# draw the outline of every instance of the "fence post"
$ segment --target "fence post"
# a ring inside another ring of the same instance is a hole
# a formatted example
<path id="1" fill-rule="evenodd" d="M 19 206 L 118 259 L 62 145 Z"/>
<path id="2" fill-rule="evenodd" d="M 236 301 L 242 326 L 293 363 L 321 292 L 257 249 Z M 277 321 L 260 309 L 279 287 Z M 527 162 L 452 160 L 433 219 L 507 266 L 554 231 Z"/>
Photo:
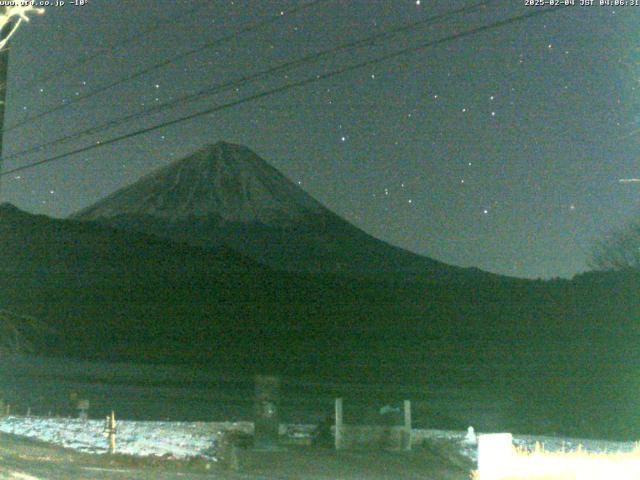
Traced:
<path id="1" fill-rule="evenodd" d="M 108 439 L 109 446 L 108 447 L 108 454 L 114 454 L 116 450 L 116 423 L 115 414 L 113 410 L 110 416 L 106 417 L 104 434 Z"/>
<path id="2" fill-rule="evenodd" d="M 411 405 L 411 400 L 404 400 L 404 433 L 405 437 L 404 448 L 406 450 L 412 450 L 412 428 Z"/>
<path id="3" fill-rule="evenodd" d="M 77 404 L 78 416 L 79 420 L 88 420 L 88 411 L 90 407 L 90 401 L 87 399 L 80 399 Z"/>
<path id="4" fill-rule="evenodd" d="M 336 398 L 335 401 L 335 449 L 340 450 L 343 446 L 343 398 Z"/>
<path id="5" fill-rule="evenodd" d="M 276 376 L 262 375 L 255 376 L 255 417 L 254 444 L 257 449 L 274 449 L 278 447 L 279 433 L 279 422 L 280 378 Z"/>

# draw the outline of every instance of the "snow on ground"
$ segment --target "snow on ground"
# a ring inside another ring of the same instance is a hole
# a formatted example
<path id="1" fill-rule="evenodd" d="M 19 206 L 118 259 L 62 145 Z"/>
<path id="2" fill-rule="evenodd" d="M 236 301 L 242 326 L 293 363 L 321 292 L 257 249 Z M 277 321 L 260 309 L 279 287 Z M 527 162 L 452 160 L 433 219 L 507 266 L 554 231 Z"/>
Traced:
<path id="1" fill-rule="evenodd" d="M 117 452 L 138 456 L 169 456 L 175 458 L 204 457 L 214 459 L 213 449 L 218 431 L 232 429 L 250 433 L 254 430 L 251 422 L 173 422 L 129 421 L 123 420 L 117 422 Z M 5 417 L 0 419 L 0 431 L 37 439 L 80 451 L 92 453 L 107 453 L 107 440 L 104 435 L 104 421 L 56 418 L 23 417 Z M 581 447 L 588 452 L 629 452 L 635 448 L 634 442 L 615 442 L 554 437 L 514 435 L 514 445 L 532 450 L 537 442 L 542 443 L 546 451 L 572 451 Z M 414 442 L 418 444 L 425 440 L 444 440 L 458 445 L 462 454 L 477 463 L 477 446 L 464 442 L 467 432 L 457 431 L 415 429 L 413 432 Z M 281 434 L 286 432 L 291 436 L 310 435 L 313 429 L 311 425 L 287 426 L 282 425 Z"/>
<path id="2" fill-rule="evenodd" d="M 129 421 L 117 421 L 117 452 L 138 456 L 170 456 L 174 458 L 201 457 L 213 458 L 212 452 L 217 432 L 222 429 L 232 429 L 246 430 L 252 428 L 249 422 L 231 423 L 173 422 Z M 95 453 L 107 453 L 107 440 L 103 433 L 105 424 L 104 420 L 84 420 L 60 418 L 10 417 L 0 418 L 0 431 L 29 437 L 84 452 Z"/>

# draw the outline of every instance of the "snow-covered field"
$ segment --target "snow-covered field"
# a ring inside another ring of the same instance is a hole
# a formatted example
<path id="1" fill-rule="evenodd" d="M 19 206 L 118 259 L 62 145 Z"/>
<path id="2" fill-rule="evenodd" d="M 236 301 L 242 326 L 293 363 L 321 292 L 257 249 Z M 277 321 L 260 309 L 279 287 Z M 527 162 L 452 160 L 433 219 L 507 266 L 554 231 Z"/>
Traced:
<path id="1" fill-rule="evenodd" d="M 249 433 L 253 430 L 252 422 L 162 422 L 128 421 L 124 420 L 117 423 L 117 452 L 138 456 L 165 456 L 175 458 L 203 457 L 214 459 L 214 449 L 217 433 L 222 430 L 234 429 Z M 104 435 L 104 420 L 84 420 L 58 418 L 24 417 L 11 417 L 0 418 L 0 431 L 29 437 L 84 452 L 103 453 L 107 452 L 107 440 Z M 514 445 L 532 450 L 537 442 L 542 443 L 546 451 L 576 450 L 580 447 L 586 452 L 628 452 L 633 450 L 636 445 L 632 442 L 615 442 L 539 436 L 522 436 L 514 435 Z M 466 432 L 438 430 L 414 429 L 413 436 L 415 443 L 420 443 L 425 440 L 441 440 L 458 445 L 461 453 L 475 462 L 477 461 L 477 448 L 465 442 Z M 313 427 L 305 424 L 294 429 L 298 435 L 310 434 Z M 282 425 L 282 434 L 288 428 Z"/>
<path id="2" fill-rule="evenodd" d="M 223 429 L 251 430 L 252 426 L 249 422 L 228 423 L 125 421 L 117 421 L 117 452 L 137 456 L 166 456 L 174 458 L 204 457 L 213 458 L 213 449 L 217 432 Z M 80 451 L 92 453 L 105 453 L 107 449 L 107 439 L 104 434 L 105 420 L 84 420 L 60 418 L 16 417 L 11 416 L 0 419 L 0 431 L 25 436 Z"/>

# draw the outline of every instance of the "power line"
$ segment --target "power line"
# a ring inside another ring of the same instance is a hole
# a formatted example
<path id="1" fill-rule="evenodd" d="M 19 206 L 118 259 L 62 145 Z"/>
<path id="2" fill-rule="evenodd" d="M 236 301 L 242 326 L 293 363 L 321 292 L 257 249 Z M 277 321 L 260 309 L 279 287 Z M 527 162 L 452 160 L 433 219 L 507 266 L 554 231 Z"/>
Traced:
<path id="1" fill-rule="evenodd" d="M 79 102 L 105 92 L 126 83 L 144 76 L 151 72 L 176 63 L 178 61 L 229 41 L 235 39 L 240 35 L 257 30 L 276 22 L 286 16 L 292 15 L 313 7 L 319 4 L 328 2 L 334 0 L 314 0 L 299 7 L 293 8 L 287 11 L 282 11 L 276 15 L 242 28 L 235 32 L 224 36 L 195 48 L 166 59 L 136 72 L 128 76 L 88 92 L 86 94 L 75 97 L 70 101 L 61 104 L 48 110 L 26 117 L 10 126 L 3 128 L 3 132 L 11 131 L 25 124 L 39 120 L 42 118 L 67 108 Z"/>
<path id="2" fill-rule="evenodd" d="M 4 161 L 10 159 L 62 143 L 109 128 L 117 126 L 132 120 L 160 112 L 181 104 L 239 87 L 258 79 L 289 70 L 339 52 L 374 44 L 379 41 L 416 28 L 463 13 L 470 13 L 485 7 L 497 0 L 484 0 L 476 4 L 461 8 L 404 25 L 358 40 L 317 52 L 289 62 L 234 80 L 208 87 L 192 94 L 185 95 L 160 105 L 116 119 L 111 120 L 84 130 L 67 135 L 58 139 L 36 145 L 4 157 Z"/>
<path id="3" fill-rule="evenodd" d="M 150 27 L 137 32 L 107 47 L 101 48 L 90 54 L 78 58 L 57 69 L 53 69 L 30 81 L 20 87 L 23 89 L 28 88 L 34 85 L 43 83 L 67 74 L 74 70 L 79 68 L 93 60 L 122 47 L 128 47 L 133 43 L 146 37 L 152 33 L 164 27 L 169 23 L 173 24 L 187 17 L 208 5 L 205 3 L 201 4 L 189 9 L 177 16 L 170 19 L 164 19 L 157 22 Z"/>
<path id="4" fill-rule="evenodd" d="M 57 155 L 1 173 L 0 176 L 4 176 L 34 168 L 46 164 L 61 160 L 68 157 L 95 149 L 177 124 L 263 98 L 295 88 L 304 86 L 369 66 L 377 64 L 431 47 L 525 20 L 544 14 L 561 10 L 566 6 L 561 6 L 537 10 L 533 10 L 521 15 L 448 36 L 416 46 L 407 48 L 372 59 L 344 67 L 319 75 L 315 75 L 311 77 L 220 105 L 216 106 L 172 120 L 161 123 L 154 126 L 141 129 L 119 136 Z"/>

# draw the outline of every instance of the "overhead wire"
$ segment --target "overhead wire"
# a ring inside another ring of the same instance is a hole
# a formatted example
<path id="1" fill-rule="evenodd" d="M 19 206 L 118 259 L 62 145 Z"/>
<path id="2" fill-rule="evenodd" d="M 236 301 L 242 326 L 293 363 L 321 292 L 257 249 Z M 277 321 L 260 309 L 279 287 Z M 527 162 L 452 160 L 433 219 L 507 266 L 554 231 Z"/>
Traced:
<path id="1" fill-rule="evenodd" d="M 313 0 L 307 3 L 280 13 L 263 20 L 244 27 L 238 30 L 192 49 L 186 51 L 170 57 L 135 72 L 127 76 L 92 90 L 85 94 L 74 97 L 72 100 L 60 104 L 52 108 L 26 117 L 1 130 L 5 133 L 14 130 L 19 127 L 28 123 L 34 122 L 52 114 L 68 108 L 73 105 L 124 84 L 142 77 L 152 72 L 167 66 L 172 65 L 179 61 L 237 38 L 238 36 L 261 29 L 278 21 L 285 17 L 291 16 L 308 9 L 333 0 Z"/>
<path id="2" fill-rule="evenodd" d="M 152 126 L 136 130 L 107 140 L 101 141 L 25 165 L 14 168 L 0 174 L 0 176 L 4 176 L 38 167 L 45 164 L 56 162 L 77 154 L 86 152 L 177 124 L 224 110 L 293 89 L 334 77 L 403 56 L 431 47 L 526 20 L 548 13 L 560 11 L 566 7 L 561 6 L 529 11 L 529 12 L 451 35 L 415 46 L 409 47 L 368 60 L 336 69 L 322 74 L 314 75 L 305 79 L 294 82 L 251 95 L 243 98 L 212 107 Z"/>
<path id="3" fill-rule="evenodd" d="M 289 61 L 275 67 L 268 68 L 240 78 L 210 86 L 191 94 L 181 96 L 168 102 L 119 118 L 110 120 L 84 130 L 66 135 L 60 138 L 38 144 L 6 156 L 4 160 L 11 159 L 49 147 L 53 146 L 123 124 L 127 122 L 153 114 L 196 100 L 246 85 L 247 83 L 290 70 L 340 52 L 371 45 L 401 33 L 407 32 L 462 13 L 472 13 L 487 6 L 497 0 L 484 0 L 473 5 L 453 10 L 424 19 L 406 24 L 363 38 L 310 54 L 295 60 Z"/>
<path id="4" fill-rule="evenodd" d="M 174 24 L 189 16 L 209 5 L 205 2 L 193 7 L 170 19 L 162 19 L 154 23 L 147 28 L 137 31 L 133 34 L 107 46 L 98 49 L 92 53 L 80 57 L 57 68 L 52 69 L 22 85 L 22 89 L 27 89 L 33 85 L 42 84 L 54 79 L 58 79 L 61 76 L 65 76 L 92 61 L 121 48 L 130 48 L 131 44 L 147 37 L 151 34 L 164 27 L 169 23 Z"/>

